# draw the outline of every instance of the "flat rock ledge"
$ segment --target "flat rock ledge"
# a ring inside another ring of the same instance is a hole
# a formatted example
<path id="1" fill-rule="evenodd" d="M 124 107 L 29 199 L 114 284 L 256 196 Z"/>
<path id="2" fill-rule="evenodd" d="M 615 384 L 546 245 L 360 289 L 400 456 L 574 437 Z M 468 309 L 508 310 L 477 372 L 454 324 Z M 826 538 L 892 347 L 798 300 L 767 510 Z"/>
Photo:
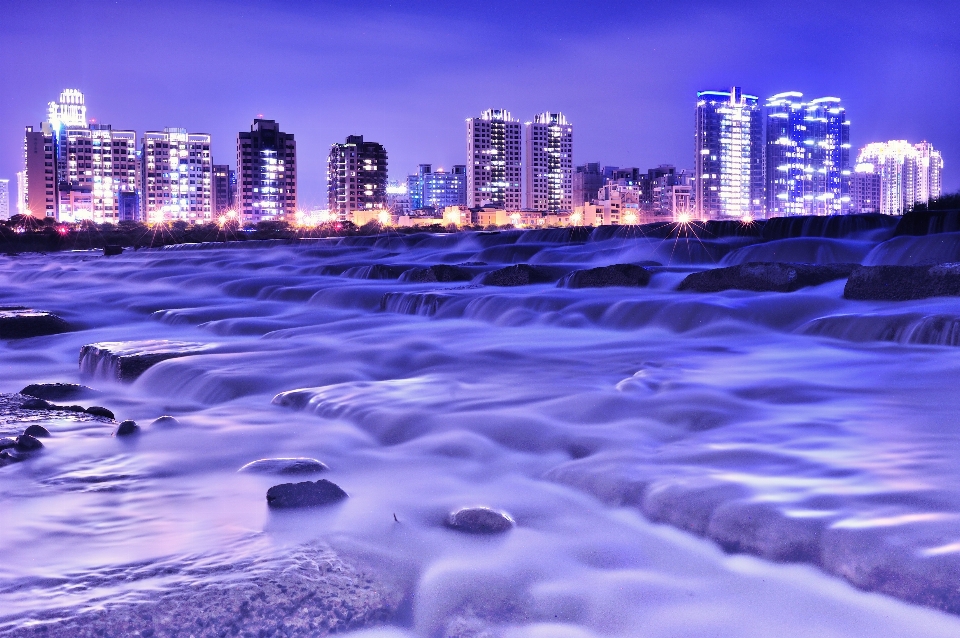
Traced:
<path id="1" fill-rule="evenodd" d="M 820 285 L 832 281 L 849 277 L 854 270 L 860 267 L 856 264 L 809 264 L 770 262 L 751 262 L 742 265 L 713 269 L 688 275 L 681 283 L 677 290 L 709 293 L 734 289 L 758 292 L 792 292 L 804 287 Z"/>
<path id="2" fill-rule="evenodd" d="M 542 283 L 554 283 L 559 279 L 562 273 L 551 267 L 534 266 L 527 264 L 517 264 L 488 272 L 483 275 L 480 282 L 484 285 L 505 287 L 520 286 Z"/>
<path id="3" fill-rule="evenodd" d="M 403 599 L 402 587 L 388 583 L 360 570 L 342 559 L 326 546 L 308 546 L 295 549 L 282 559 L 234 565 L 221 582 L 181 586 L 169 591 L 153 593 L 143 602 L 107 604 L 103 608 L 66 617 L 50 613 L 33 618 L 0 618 L 0 638 L 93 638 L 131 636 L 150 638 L 216 638 L 231 636 L 310 638 L 338 634 L 384 624 L 394 619 Z"/>
<path id="4" fill-rule="evenodd" d="M 52 313 L 19 307 L 0 307 L 0 339 L 10 340 L 58 334 L 70 331 L 71 327 L 65 320 Z"/>
<path id="5" fill-rule="evenodd" d="M 645 268 L 632 264 L 616 264 L 609 266 L 574 271 L 563 277 L 557 287 L 574 288 L 618 287 L 641 287 L 649 284 L 651 277 L 651 272 Z"/>
<path id="6" fill-rule="evenodd" d="M 80 371 L 83 376 L 93 378 L 104 378 L 122 382 L 132 382 L 152 366 L 167 360 L 200 354 L 214 347 L 210 344 L 161 340 L 118 342 L 104 342 L 86 345 L 81 348 L 79 358 Z"/>
<path id="7" fill-rule="evenodd" d="M 454 282 L 465 281 L 471 281 L 475 274 L 469 270 L 458 266 L 443 264 L 438 264 L 427 267 L 409 269 L 401 275 L 400 280 L 408 282 L 417 283 Z"/>
<path id="8" fill-rule="evenodd" d="M 907 301 L 942 296 L 960 296 L 960 262 L 928 266 L 898 266 L 894 265 L 876 266 L 860 266 L 851 273 L 844 290 L 844 297 L 853 300 Z"/>

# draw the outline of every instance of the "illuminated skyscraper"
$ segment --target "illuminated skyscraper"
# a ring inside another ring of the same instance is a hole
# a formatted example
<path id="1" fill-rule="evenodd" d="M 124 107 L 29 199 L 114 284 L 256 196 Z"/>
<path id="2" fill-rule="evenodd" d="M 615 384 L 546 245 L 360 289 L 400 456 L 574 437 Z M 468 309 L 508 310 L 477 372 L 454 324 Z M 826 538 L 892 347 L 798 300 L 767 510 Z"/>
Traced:
<path id="1" fill-rule="evenodd" d="M 806 102 L 802 100 L 802 93 L 788 92 L 773 96 L 766 102 L 767 120 L 766 147 L 766 207 L 768 216 L 842 214 L 850 209 L 850 164 L 849 123 L 838 98 L 828 97 Z"/>
<path id="2" fill-rule="evenodd" d="M 525 208 L 550 213 L 569 212 L 573 210 L 573 127 L 562 114 L 545 112 L 535 116 L 534 121 L 525 123 L 526 133 L 524 167 Z"/>
<path id="3" fill-rule="evenodd" d="M 467 204 L 471 207 L 490 205 L 512 211 L 521 209 L 521 125 L 507 110 L 491 109 L 483 112 L 480 117 L 467 119 Z"/>
<path id="4" fill-rule="evenodd" d="M 204 223 L 212 220 L 212 198 L 210 142 L 210 134 L 191 134 L 182 128 L 165 128 L 163 132 L 148 131 L 143 134 L 141 161 L 141 205 L 144 221 L 150 223 L 181 220 L 193 223 Z"/>
<path id="5" fill-rule="evenodd" d="M 365 142 L 362 136 L 348 136 L 345 142 L 332 145 L 328 158 L 327 170 L 328 186 L 328 207 L 331 213 L 343 221 L 350 220 L 353 212 L 387 207 L 386 187 L 387 183 L 387 152 L 381 144 L 374 142 Z"/>
<path id="6" fill-rule="evenodd" d="M 236 205 L 235 200 L 236 172 L 227 165 L 212 165 L 212 189 L 213 211 L 216 214 L 222 213 L 232 208 Z"/>
<path id="7" fill-rule="evenodd" d="M 735 87 L 729 92 L 699 91 L 696 112 L 695 169 L 695 197 L 698 216 L 702 218 L 733 219 L 749 219 L 762 216 L 764 207 L 762 117 L 757 96 L 743 94 L 739 87 Z"/>
<path id="8" fill-rule="evenodd" d="M 5 220 L 10 218 L 10 180 L 6 179 L 0 179 L 0 220 Z"/>
<path id="9" fill-rule="evenodd" d="M 97 222 L 116 222 L 121 220 L 120 209 L 120 193 L 136 193 L 136 135 L 134 131 L 113 130 L 111 126 L 94 124 L 89 127 L 72 125 L 61 128 L 59 132 L 59 172 L 58 177 L 59 199 L 59 220 L 64 221 L 93 220 Z"/>
<path id="10" fill-rule="evenodd" d="M 856 168 L 857 173 L 871 173 L 879 175 L 880 181 L 878 212 L 893 215 L 899 215 L 910 210 L 914 204 L 927 202 L 941 196 L 941 174 L 943 163 L 941 154 L 927 141 L 912 146 L 905 140 L 897 140 L 869 144 L 860 150 Z"/>
<path id="11" fill-rule="evenodd" d="M 57 219 L 58 209 L 57 160 L 55 134 L 48 123 L 43 123 L 38 131 L 31 126 L 25 128 L 24 151 L 24 182 L 25 188 L 23 203 L 25 208 L 22 212 L 40 219 L 50 218 Z"/>
<path id="12" fill-rule="evenodd" d="M 255 222 L 273 220 L 294 221 L 297 205 L 297 176 L 296 143 L 293 134 L 281 132 L 276 120 L 254 119 L 250 132 L 239 132 L 237 139 L 237 155 L 238 203 L 243 222 Z"/>

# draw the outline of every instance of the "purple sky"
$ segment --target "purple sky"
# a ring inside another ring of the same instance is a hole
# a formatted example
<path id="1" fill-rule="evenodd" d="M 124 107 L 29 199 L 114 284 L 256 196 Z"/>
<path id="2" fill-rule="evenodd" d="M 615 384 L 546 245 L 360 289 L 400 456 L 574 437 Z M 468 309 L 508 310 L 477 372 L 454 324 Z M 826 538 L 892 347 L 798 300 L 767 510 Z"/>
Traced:
<path id="1" fill-rule="evenodd" d="M 448 1 L 335 3 L 258 0 L 169 2 L 4 0 L 0 15 L 0 178 L 14 178 L 21 165 L 23 127 L 43 120 L 47 103 L 68 86 L 85 92 L 89 115 L 104 123 L 141 132 L 174 125 L 213 134 L 215 163 L 235 163 L 235 134 L 259 114 L 277 120 L 298 139 L 300 197 L 303 207 L 325 202 L 325 159 L 329 144 L 356 133 L 387 146 L 392 180 L 404 176 L 422 162 L 445 166 L 465 162 L 465 119 L 491 107 L 508 109 L 524 122 L 545 110 L 563 111 L 575 125 L 575 160 L 647 168 L 664 162 L 691 168 L 693 153 L 693 113 L 696 91 L 737 85 L 762 97 L 794 89 L 810 98 L 831 95 L 843 98 L 850 119 L 853 147 L 888 139 L 929 140 L 945 154 L 945 190 L 960 190 L 960 3 L 954 1 L 894 2 L 681 0 L 670 2 L 530 2 L 498 0 L 458 3 Z"/>

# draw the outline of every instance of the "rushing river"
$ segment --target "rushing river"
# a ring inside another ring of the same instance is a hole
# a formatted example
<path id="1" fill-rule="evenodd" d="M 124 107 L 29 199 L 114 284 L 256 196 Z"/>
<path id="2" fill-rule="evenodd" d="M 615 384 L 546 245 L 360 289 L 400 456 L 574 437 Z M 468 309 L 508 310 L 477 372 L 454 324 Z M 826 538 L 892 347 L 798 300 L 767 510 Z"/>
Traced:
<path id="1" fill-rule="evenodd" d="M 0 256 L 0 303 L 54 311 L 77 329 L 61 335 L 0 342 L 0 392 L 13 393 L 37 381 L 85 383 L 101 393 L 81 403 L 102 405 L 144 429 L 130 441 L 111 436 L 115 423 L 53 420 L 41 455 L 0 469 L 0 636 L 116 605 L 137 605 L 159 594 L 239 577 L 318 544 L 399 591 L 396 615 L 358 635 L 399 637 L 960 636 L 960 317 L 960 297 L 910 302 L 845 301 L 842 280 L 789 293 L 688 293 L 674 290 L 687 273 L 710 267 L 764 260 L 904 264 L 960 260 L 957 234 L 891 238 L 883 227 L 837 238 L 801 237 L 759 243 L 755 237 L 673 240 L 614 232 L 587 238 L 554 231 L 341 239 L 131 251 L 112 258 L 90 253 Z M 404 270 L 436 264 L 463 264 L 477 273 L 520 262 L 555 268 L 558 273 L 600 265 L 660 262 L 647 288 L 568 289 L 545 283 L 505 288 L 468 282 L 418 283 L 396 278 Z M 252 460 L 311 457 L 330 466 L 323 475 L 350 494 L 338 505 L 290 511 L 269 511 L 264 495 L 279 477 L 236 471 Z M 118 383 L 98 365 L 77 366 L 80 348 L 93 342 L 181 341 L 206 345 L 191 356 L 162 361 L 131 383 Z M 517 522 L 507 534 L 479 538 L 443 526 L 449 511 L 477 504 L 504 510 Z M 161 414 L 177 417 L 179 427 L 150 426 Z"/>

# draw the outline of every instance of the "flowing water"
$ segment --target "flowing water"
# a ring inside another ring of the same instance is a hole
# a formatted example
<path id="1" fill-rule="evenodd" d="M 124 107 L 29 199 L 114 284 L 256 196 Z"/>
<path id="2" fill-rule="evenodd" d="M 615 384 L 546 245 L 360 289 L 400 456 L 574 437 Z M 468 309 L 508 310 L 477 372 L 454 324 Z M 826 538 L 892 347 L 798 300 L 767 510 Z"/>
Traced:
<path id="1" fill-rule="evenodd" d="M 65 416 L 45 422 L 53 434 L 40 455 L 0 468 L 0 634 L 241 576 L 319 544 L 401 591 L 397 614 L 364 636 L 960 636 L 960 332 L 960 298 L 901 303 L 844 301 L 843 280 L 790 293 L 682 293 L 674 290 L 687 273 L 709 267 L 763 260 L 905 264 L 960 260 L 960 236 L 894 237 L 873 227 L 845 237 L 667 239 L 599 231 L 590 237 L 558 231 L 364 238 L 144 250 L 107 258 L 91 252 L 0 257 L 0 305 L 22 305 L 57 313 L 77 328 L 66 334 L 0 343 L 0 393 L 38 382 L 83 382 L 101 393 L 80 403 L 102 405 L 143 427 L 131 440 L 111 437 L 116 423 Z M 519 262 L 552 267 L 556 273 L 605 264 L 660 262 L 647 288 L 567 289 L 548 283 L 502 289 L 473 282 L 415 283 L 396 279 L 406 269 L 446 263 L 477 273 Z M 317 458 L 350 497 L 337 505 L 293 511 L 269 511 L 264 492 L 287 477 L 236 471 L 253 460 L 286 457 Z M 132 383 L 119 383 L 113 362 L 77 357 L 84 344 L 159 340 L 204 346 L 153 366 Z M 478 504 L 504 510 L 517 522 L 507 534 L 477 538 L 443 526 L 449 511 Z M 180 426 L 150 425 L 160 415 L 176 416 Z"/>

